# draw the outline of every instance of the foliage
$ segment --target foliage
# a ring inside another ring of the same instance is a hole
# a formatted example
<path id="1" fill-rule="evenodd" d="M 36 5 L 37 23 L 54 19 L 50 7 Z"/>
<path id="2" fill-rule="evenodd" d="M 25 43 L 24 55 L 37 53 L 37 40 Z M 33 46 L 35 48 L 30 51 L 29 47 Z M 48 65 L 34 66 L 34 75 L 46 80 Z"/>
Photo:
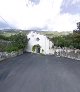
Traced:
<path id="1" fill-rule="evenodd" d="M 17 46 L 9 45 L 5 47 L 5 51 L 10 52 L 14 51 L 18 51 L 19 50 Z"/>
<path id="2" fill-rule="evenodd" d="M 60 47 L 58 46 L 63 47 L 75 48 L 80 49 L 80 34 L 76 33 L 75 34 L 71 34 L 64 36 L 53 37 L 52 40 L 54 43 L 54 45 Z"/>
<path id="3" fill-rule="evenodd" d="M 3 35 L 0 34 L 0 40 L 9 40 L 9 37 L 7 37 Z"/>
<path id="4" fill-rule="evenodd" d="M 17 50 L 23 49 L 24 50 L 27 45 L 28 42 L 27 37 L 25 34 L 19 33 L 18 34 L 12 35 L 9 37 L 5 37 L 4 35 L 0 35 L 0 40 L 3 40 L 2 44 L 0 44 L 0 51 L 3 51 L 1 50 L 9 52 L 15 51 L 19 51 Z M 6 43 L 5 44 L 3 43 L 5 39 Z M 10 42 L 10 43 L 9 44 L 9 42 Z M 4 48 L 3 49 L 3 47 L 4 47 Z"/>
<path id="5" fill-rule="evenodd" d="M 1 44 L 0 42 L 0 50 L 1 52 L 5 51 L 6 44 L 5 46 L 5 44 Z"/>
<path id="6" fill-rule="evenodd" d="M 78 22 L 77 24 L 77 28 L 80 32 L 80 22 Z"/>
<path id="7" fill-rule="evenodd" d="M 40 45 L 34 45 L 32 48 L 33 53 L 34 52 L 36 48 L 36 47 L 40 47 L 41 49 Z"/>
<path id="8" fill-rule="evenodd" d="M 14 47 L 16 47 L 14 46 L 18 47 L 18 49 L 24 49 L 26 46 L 28 41 L 26 35 L 20 33 L 15 35 L 10 36 L 10 40 L 11 40 Z"/>
<path id="9" fill-rule="evenodd" d="M 33 53 L 35 50 L 35 44 L 32 48 Z"/>
<path id="10" fill-rule="evenodd" d="M 79 33 L 80 35 L 80 22 L 78 22 L 77 25 L 77 29 L 72 31 L 74 32 L 72 33 Z"/>

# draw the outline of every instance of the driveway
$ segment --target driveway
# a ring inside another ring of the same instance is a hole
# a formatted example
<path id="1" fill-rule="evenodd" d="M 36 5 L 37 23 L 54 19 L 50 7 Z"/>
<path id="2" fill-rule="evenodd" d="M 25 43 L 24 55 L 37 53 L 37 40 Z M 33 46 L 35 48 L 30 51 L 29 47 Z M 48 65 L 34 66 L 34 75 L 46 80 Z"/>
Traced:
<path id="1" fill-rule="evenodd" d="M 60 57 L 45 55 L 47 56 L 43 55 L 35 54 L 26 53 L 17 57 L 12 58 L 5 60 L 2 62 L 0 62 L 0 92 L 80 92 L 80 61 L 69 59 Z"/>

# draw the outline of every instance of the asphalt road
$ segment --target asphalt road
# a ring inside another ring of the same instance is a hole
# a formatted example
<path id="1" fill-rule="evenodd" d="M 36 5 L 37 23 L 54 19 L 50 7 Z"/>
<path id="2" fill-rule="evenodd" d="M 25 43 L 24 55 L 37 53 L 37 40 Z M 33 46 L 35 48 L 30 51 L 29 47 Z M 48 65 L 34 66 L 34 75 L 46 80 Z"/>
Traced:
<path id="1" fill-rule="evenodd" d="M 80 61 L 64 58 L 52 56 L 45 55 L 47 56 L 35 54 L 26 53 L 22 55 L 17 57 L 12 58 L 5 60 L 2 62 L 0 62 L 0 92 L 80 92 Z"/>

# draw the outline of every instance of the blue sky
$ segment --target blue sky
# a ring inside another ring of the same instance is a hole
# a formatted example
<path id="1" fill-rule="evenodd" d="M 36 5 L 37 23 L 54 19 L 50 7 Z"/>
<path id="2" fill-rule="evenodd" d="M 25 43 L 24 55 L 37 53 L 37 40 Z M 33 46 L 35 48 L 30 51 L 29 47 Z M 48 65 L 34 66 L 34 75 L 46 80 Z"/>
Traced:
<path id="1" fill-rule="evenodd" d="M 66 0 L 63 0 L 61 7 L 61 13 L 65 13 L 76 14 L 80 13 L 80 0 L 67 0 L 67 3 Z"/>
<path id="2" fill-rule="evenodd" d="M 9 25 L 3 22 L 0 22 L 0 27 L 3 28 L 8 28 Z"/>
<path id="3" fill-rule="evenodd" d="M 48 30 L 49 31 L 71 31 L 77 27 L 76 24 L 76 23 L 80 21 L 80 0 L 0 0 L 0 16 L 4 18 L 9 24 L 10 25 L 14 25 L 11 27 L 14 27 L 20 29 L 30 29 L 34 28 L 34 29 L 38 28 L 43 30 L 44 31 Z M 9 28 L 6 26 L 8 26 L 0 17 L 0 28 Z"/>
<path id="4" fill-rule="evenodd" d="M 32 2 L 30 3 L 34 3 L 36 5 L 40 3 L 40 0 L 28 0 Z"/>

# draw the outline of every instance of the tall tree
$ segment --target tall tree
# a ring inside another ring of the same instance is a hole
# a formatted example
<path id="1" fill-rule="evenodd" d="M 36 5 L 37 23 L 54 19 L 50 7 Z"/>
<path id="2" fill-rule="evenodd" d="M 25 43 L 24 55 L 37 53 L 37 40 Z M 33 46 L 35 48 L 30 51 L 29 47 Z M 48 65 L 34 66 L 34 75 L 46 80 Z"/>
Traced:
<path id="1" fill-rule="evenodd" d="M 73 30 L 73 33 L 80 33 L 80 22 L 77 22 L 77 29 Z"/>
<path id="2" fill-rule="evenodd" d="M 80 22 L 77 23 L 77 28 L 80 33 Z"/>

